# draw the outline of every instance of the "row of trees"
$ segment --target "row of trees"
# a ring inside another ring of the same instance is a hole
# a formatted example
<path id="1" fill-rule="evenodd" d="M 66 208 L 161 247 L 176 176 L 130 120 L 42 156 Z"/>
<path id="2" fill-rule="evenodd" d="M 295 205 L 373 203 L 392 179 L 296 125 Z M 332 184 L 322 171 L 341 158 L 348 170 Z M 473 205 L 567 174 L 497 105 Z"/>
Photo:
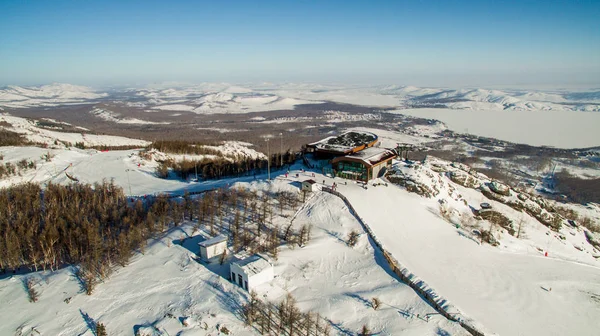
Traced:
<path id="1" fill-rule="evenodd" d="M 167 140 L 159 140 L 154 142 L 148 147 L 151 149 L 153 148 L 165 153 L 185 154 L 206 155 L 214 155 L 219 156 L 223 154 L 215 148 L 209 147 L 205 144 L 197 143 L 193 143 L 186 141 L 179 141 L 175 140 L 171 141 Z"/>
<path id="2" fill-rule="evenodd" d="M 228 176 L 242 176 L 260 173 L 265 171 L 268 167 L 268 163 L 266 159 L 254 159 L 246 157 L 225 157 L 221 154 L 215 158 L 204 158 L 200 160 L 187 160 L 177 161 L 171 160 L 162 162 L 157 169 L 157 175 L 162 178 L 167 178 L 170 170 L 176 174 L 180 179 L 187 179 L 191 176 L 195 176 L 196 172 L 201 178 L 208 179 L 216 179 Z M 296 153 L 288 152 L 283 154 L 275 154 L 271 155 L 271 169 L 279 169 L 296 161 Z"/>
<path id="3" fill-rule="evenodd" d="M 10 162 L 7 162 L 3 164 L 0 163 L 0 179 L 16 175 L 20 175 L 24 171 L 30 169 L 35 169 L 37 164 L 33 161 L 29 161 L 25 159 L 23 159 L 14 164 Z M 0 157 L 0 160 L 4 159 Z"/>
<path id="4" fill-rule="evenodd" d="M 9 127 L 13 126 L 6 122 L 0 122 L 0 146 L 24 146 L 30 143 L 24 138 L 24 136 L 18 133 L 7 130 L 1 126 Z"/>
<path id="5" fill-rule="evenodd" d="M 269 302 L 264 302 L 259 299 L 256 292 L 252 292 L 249 302 L 242 307 L 242 311 L 246 324 L 253 327 L 263 335 L 267 334 L 286 335 L 327 336 L 331 334 L 331 323 L 317 313 L 310 312 L 301 312 L 297 305 L 296 299 L 289 293 L 283 301 L 276 305 Z"/>
<path id="6" fill-rule="evenodd" d="M 302 312 L 297 305 L 297 301 L 289 292 L 282 301 L 276 304 L 266 301 L 259 300 L 257 293 L 253 291 L 248 302 L 241 307 L 241 313 L 246 324 L 253 327 L 262 335 L 271 335 L 271 334 L 292 336 L 296 335 L 301 336 L 329 336 L 332 332 L 332 322 L 319 314 L 314 312 Z M 357 334 L 361 336 L 373 335 L 367 325 L 363 325 L 361 329 Z M 381 303 L 378 298 L 373 298 L 371 305 L 376 311 Z"/>
<path id="7" fill-rule="evenodd" d="M 232 249 L 236 252 L 243 249 L 252 253 L 260 252 L 268 253 L 276 259 L 278 255 L 278 247 L 284 242 L 291 247 L 296 245 L 303 246 L 310 240 L 311 232 L 311 227 L 305 224 L 295 228 L 291 222 L 281 228 L 274 220 L 274 215 L 285 216 L 285 210 L 295 210 L 300 202 L 297 193 L 283 191 L 275 192 L 261 192 L 239 188 L 232 188 L 228 189 L 221 189 L 206 193 L 201 198 L 192 198 L 188 193 L 184 195 L 182 204 L 184 216 L 190 220 L 196 220 L 195 232 L 204 225 L 209 233 L 214 236 L 219 233 L 229 234 Z"/>

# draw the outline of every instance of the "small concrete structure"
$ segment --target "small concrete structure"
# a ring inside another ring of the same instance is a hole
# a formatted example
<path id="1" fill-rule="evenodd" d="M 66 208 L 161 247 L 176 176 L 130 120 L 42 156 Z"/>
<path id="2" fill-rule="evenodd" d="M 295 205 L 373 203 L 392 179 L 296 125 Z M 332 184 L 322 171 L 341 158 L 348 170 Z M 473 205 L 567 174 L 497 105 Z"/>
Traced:
<path id="1" fill-rule="evenodd" d="M 264 283 L 271 281 L 274 277 L 274 270 L 272 262 L 269 258 L 261 254 L 256 254 L 244 259 L 234 262 L 230 264 L 230 271 L 231 281 L 238 284 L 241 287 L 250 292 L 254 288 Z"/>
<path id="2" fill-rule="evenodd" d="M 313 187 L 316 183 L 317 182 L 311 179 L 310 179 L 302 182 L 302 191 L 305 191 L 310 192 L 314 191 L 314 187 Z"/>
<path id="3" fill-rule="evenodd" d="M 206 240 L 199 243 L 198 244 L 200 248 L 200 256 L 203 261 L 208 261 L 215 256 L 219 256 L 226 250 L 227 246 L 227 237 L 224 235 L 219 235 L 212 238 Z"/>

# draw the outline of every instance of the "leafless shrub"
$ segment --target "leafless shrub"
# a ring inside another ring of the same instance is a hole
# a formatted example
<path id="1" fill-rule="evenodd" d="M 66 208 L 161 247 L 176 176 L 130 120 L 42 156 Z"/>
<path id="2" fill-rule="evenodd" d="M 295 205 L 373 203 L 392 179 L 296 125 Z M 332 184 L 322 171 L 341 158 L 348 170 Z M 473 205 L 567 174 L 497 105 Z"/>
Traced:
<path id="1" fill-rule="evenodd" d="M 39 297 L 39 295 L 37 291 L 34 287 L 35 283 L 34 279 L 31 277 L 27 277 L 24 281 L 25 288 L 27 292 L 29 299 L 30 302 L 34 303 L 38 301 Z"/>
<path id="2" fill-rule="evenodd" d="M 378 310 L 381 304 L 381 302 L 379 298 L 377 297 L 373 297 L 371 300 L 371 305 L 374 310 Z"/>
<path id="3" fill-rule="evenodd" d="M 600 233 L 600 224 L 592 220 L 591 218 L 587 217 L 582 217 L 579 223 L 582 226 L 593 232 Z"/>
<path id="4" fill-rule="evenodd" d="M 349 234 L 348 236 L 347 243 L 348 246 L 353 247 L 355 246 L 358 240 L 359 234 L 356 230 L 352 230 Z"/>

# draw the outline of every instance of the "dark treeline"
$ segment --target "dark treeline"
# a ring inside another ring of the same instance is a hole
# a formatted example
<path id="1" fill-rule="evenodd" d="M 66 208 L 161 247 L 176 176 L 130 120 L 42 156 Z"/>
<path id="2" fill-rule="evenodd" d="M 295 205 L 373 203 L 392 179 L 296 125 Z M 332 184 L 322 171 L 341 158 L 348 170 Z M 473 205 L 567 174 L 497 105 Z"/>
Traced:
<path id="1" fill-rule="evenodd" d="M 570 174 L 568 171 L 564 170 L 556 173 L 554 176 L 556 188 L 563 194 L 573 201 L 582 204 L 586 204 L 591 202 L 600 203 L 600 178 L 580 178 Z"/>
<path id="2" fill-rule="evenodd" d="M 1 127 L 0 128 L 0 146 L 23 146 L 31 144 L 25 138 L 21 134 L 7 130 Z M 1 123 L 0 122 L 0 126 L 9 126 L 4 124 L 5 122 Z"/>
<path id="3" fill-rule="evenodd" d="M 255 159 L 244 157 L 226 157 L 220 156 L 216 158 L 206 158 L 199 160 L 167 161 L 161 163 L 157 169 L 158 176 L 164 178 L 168 177 L 169 169 L 180 178 L 185 179 L 198 174 L 199 178 L 208 179 L 216 179 L 231 176 L 242 176 L 263 173 L 267 170 L 268 164 L 267 159 Z M 295 162 L 296 158 L 295 153 L 289 152 L 282 154 L 271 154 L 271 169 L 279 169 Z"/>
<path id="4" fill-rule="evenodd" d="M 219 150 L 205 146 L 209 145 L 207 144 L 194 143 L 185 141 L 176 141 L 160 140 L 158 141 L 154 141 L 149 147 L 160 151 L 166 153 L 185 154 L 208 155 L 215 155 L 219 156 L 223 154 Z"/>

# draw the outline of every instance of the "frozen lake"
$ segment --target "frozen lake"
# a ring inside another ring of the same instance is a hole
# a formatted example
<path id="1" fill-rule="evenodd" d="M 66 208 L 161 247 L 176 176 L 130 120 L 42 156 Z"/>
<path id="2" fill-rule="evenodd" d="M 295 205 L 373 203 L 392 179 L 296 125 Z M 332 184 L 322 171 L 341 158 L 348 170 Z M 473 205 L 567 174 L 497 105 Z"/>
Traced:
<path id="1" fill-rule="evenodd" d="M 407 109 L 394 112 L 417 117 L 436 119 L 445 123 L 451 130 L 461 133 L 468 133 L 481 136 L 485 136 L 513 142 L 539 146 L 540 145 L 552 146 L 562 148 L 579 148 L 600 146 L 600 112 L 546 111 L 522 111 L 500 110 L 468 110 L 442 109 Z"/>

